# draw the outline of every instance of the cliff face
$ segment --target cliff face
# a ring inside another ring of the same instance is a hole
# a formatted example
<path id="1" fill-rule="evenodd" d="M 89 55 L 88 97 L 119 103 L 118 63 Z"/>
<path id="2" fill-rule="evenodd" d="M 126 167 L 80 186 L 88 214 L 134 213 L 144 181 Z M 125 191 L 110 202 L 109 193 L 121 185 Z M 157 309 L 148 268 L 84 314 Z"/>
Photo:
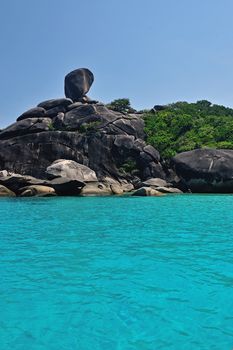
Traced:
<path id="1" fill-rule="evenodd" d="M 65 78 L 65 87 L 66 97 L 42 102 L 17 118 L 16 122 L 0 132 L 0 168 L 20 174 L 25 174 L 44 179 L 47 177 L 46 168 L 54 161 L 58 159 L 70 159 L 87 166 L 95 171 L 99 179 L 108 176 L 117 179 L 127 178 L 129 180 L 139 179 L 143 180 L 153 177 L 165 178 L 165 174 L 160 163 L 160 154 L 151 146 L 145 144 L 144 121 L 139 114 L 122 114 L 108 109 L 105 105 L 89 99 L 86 95 L 94 79 L 92 73 L 86 69 L 78 69 L 68 74 Z"/>

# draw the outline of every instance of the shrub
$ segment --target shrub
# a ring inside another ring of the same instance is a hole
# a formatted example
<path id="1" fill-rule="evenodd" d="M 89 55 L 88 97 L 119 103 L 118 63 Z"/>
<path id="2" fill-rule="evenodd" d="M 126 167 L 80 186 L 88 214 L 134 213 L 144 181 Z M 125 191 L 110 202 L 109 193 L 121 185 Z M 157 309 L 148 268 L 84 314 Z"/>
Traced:
<path id="1" fill-rule="evenodd" d="M 120 98 L 122 99 L 117 99 L 106 105 L 107 107 L 108 108 L 121 113 L 126 113 L 130 111 L 131 107 L 130 102 L 128 98 Z"/>
<path id="2" fill-rule="evenodd" d="M 137 165 L 135 160 L 131 159 L 129 159 L 123 163 L 119 168 L 119 171 L 122 173 L 131 173 L 132 171 L 137 169 Z"/>
<path id="3" fill-rule="evenodd" d="M 93 121 L 95 122 L 86 123 L 82 124 L 79 129 L 79 132 L 82 133 L 83 133 L 96 130 L 96 129 L 101 123 L 101 121 Z"/>
<path id="4" fill-rule="evenodd" d="M 165 109 L 154 113 L 148 112 L 144 113 L 145 126 L 145 130 L 147 137 L 147 142 L 155 147 L 161 154 L 165 158 L 169 158 L 180 152 L 192 150 L 196 148 L 233 148 L 233 109 L 227 108 L 223 106 L 211 104 L 209 101 L 203 100 L 195 103 L 179 102 L 167 105 Z"/>

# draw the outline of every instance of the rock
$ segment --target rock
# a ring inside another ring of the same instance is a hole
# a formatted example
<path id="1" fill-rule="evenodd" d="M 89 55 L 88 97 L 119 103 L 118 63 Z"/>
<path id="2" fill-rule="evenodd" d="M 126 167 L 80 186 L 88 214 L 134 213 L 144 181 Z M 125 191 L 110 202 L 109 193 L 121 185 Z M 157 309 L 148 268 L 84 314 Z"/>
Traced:
<path id="1" fill-rule="evenodd" d="M 14 197 L 16 196 L 15 193 L 6 187 L 2 185 L 0 185 L 0 197 Z"/>
<path id="2" fill-rule="evenodd" d="M 63 130 L 64 126 L 59 130 L 54 130 L 32 133 L 30 129 L 20 136 L 20 132 L 12 137 L 1 139 L 0 133 L 0 168 L 16 173 L 27 174 L 37 178 L 47 179 L 46 169 L 52 162 L 58 159 L 67 159 L 76 161 L 78 163 L 86 165 L 96 172 L 98 178 L 102 176 L 114 177 L 116 179 L 124 178 L 129 181 L 120 171 L 121 168 L 130 158 L 135 165 L 138 172 L 138 176 L 143 180 L 153 177 L 165 178 L 163 169 L 160 163 L 157 163 L 150 158 L 146 159 L 142 159 L 140 153 L 144 144 L 143 140 L 138 139 L 132 135 L 124 135 L 108 134 L 107 127 L 94 127 L 91 133 Z"/>
<path id="3" fill-rule="evenodd" d="M 179 194 L 183 193 L 180 189 L 171 187 L 164 187 L 160 186 L 162 187 L 157 187 L 156 190 L 162 193 L 178 193 L 176 194 L 180 193 Z"/>
<path id="4" fill-rule="evenodd" d="M 67 107 L 68 112 L 69 111 L 78 107 L 84 106 L 83 105 L 83 103 L 81 102 L 76 102 L 72 104 Z"/>
<path id="5" fill-rule="evenodd" d="M 44 117 L 45 113 L 45 109 L 41 107 L 34 107 L 36 108 L 32 108 L 28 110 L 22 114 L 17 118 L 17 121 L 19 121 L 29 118 L 39 118 Z"/>
<path id="6" fill-rule="evenodd" d="M 113 194 L 120 195 L 124 193 L 124 192 L 121 186 L 116 184 L 111 184 L 110 187 Z"/>
<path id="7" fill-rule="evenodd" d="M 68 178 L 62 177 L 58 178 L 56 178 L 52 180 L 47 182 L 51 187 L 53 187 L 58 195 L 67 196 L 72 196 L 79 195 L 81 191 L 81 190 L 85 185 L 86 184 L 82 182 L 77 180 L 73 180 Z"/>
<path id="8" fill-rule="evenodd" d="M 10 173 L 6 170 L 1 170 L 0 173 L 0 179 L 2 177 L 6 177 L 10 175 Z"/>
<path id="9" fill-rule="evenodd" d="M 32 186 L 27 186 L 20 189 L 20 196 L 22 197 L 27 196 L 25 197 L 38 196 L 52 196 L 56 195 L 54 188 L 48 186 L 38 185 L 30 185 Z"/>
<path id="10" fill-rule="evenodd" d="M 142 138 L 142 140 L 145 136 L 144 129 L 144 123 L 142 119 L 140 118 L 135 118 L 129 119 L 125 117 L 121 117 L 123 118 L 118 118 L 117 120 L 113 122 L 113 126 L 114 126 L 124 132 L 129 135 L 134 135 L 138 138 Z"/>
<path id="11" fill-rule="evenodd" d="M 45 114 L 46 117 L 52 118 L 56 117 L 59 113 L 64 113 L 66 112 L 66 108 L 64 106 L 60 105 L 61 106 L 57 106 L 47 110 Z"/>
<path id="12" fill-rule="evenodd" d="M 144 122 L 140 115 L 133 113 L 129 115 L 112 111 L 102 104 L 91 104 L 86 95 L 77 97 L 86 103 L 73 104 L 71 99 L 59 99 L 45 101 L 38 105 L 46 110 L 45 115 L 50 115 L 52 118 L 28 118 L 20 121 L 0 132 L 0 169 L 5 169 L 14 173 L 29 175 L 48 182 L 48 174 L 46 170 L 55 160 L 62 159 L 72 161 L 89 167 L 96 175 L 95 182 L 105 177 L 115 178 L 119 183 L 126 179 L 126 184 L 120 184 L 124 191 L 132 190 L 135 184 L 153 177 L 167 178 L 158 153 L 153 147 L 146 144 L 144 130 Z M 67 77 L 68 84 L 72 85 L 73 77 L 79 77 L 81 81 L 77 80 L 73 87 L 75 89 L 86 82 L 88 74 L 84 69 Z M 72 191 L 78 192 L 80 188 L 77 183 L 70 184 L 68 191 L 72 193 Z M 78 178 L 79 184 L 85 184 L 84 178 Z M 66 184 L 73 179 L 66 178 Z M 62 176 L 71 176 L 64 172 Z M 110 184 L 106 187 L 111 191 Z"/>
<path id="13" fill-rule="evenodd" d="M 82 69 L 77 69 L 73 71 L 66 75 L 65 80 L 65 95 L 67 98 L 71 98 L 75 102 L 80 98 L 86 94 L 89 90 L 94 80 L 94 76 L 92 72 L 89 70 L 85 68 L 80 68 Z"/>
<path id="14" fill-rule="evenodd" d="M 131 195 L 136 196 L 161 196 L 162 194 L 162 193 L 150 187 L 142 187 L 138 189 Z"/>
<path id="15" fill-rule="evenodd" d="M 7 187 L 12 191 L 16 193 L 19 193 L 20 189 L 31 185 L 46 185 L 46 181 L 45 180 L 37 179 L 33 177 L 25 175 L 16 174 L 7 172 L 7 175 L 5 170 L 0 173 L 3 173 L 3 176 L 0 176 L 0 184 L 1 184 Z"/>
<path id="16" fill-rule="evenodd" d="M 85 196 L 100 196 L 111 195 L 112 193 L 112 189 L 106 186 L 102 183 L 98 182 L 95 183 L 89 183 L 85 185 L 82 189 L 80 193 L 80 195 Z"/>
<path id="17" fill-rule="evenodd" d="M 21 136 L 25 134 L 29 134 L 36 133 L 44 131 L 49 131 L 51 127 L 53 121 L 49 118 L 28 118 L 17 122 L 4 129 L 0 132 L 0 139 L 4 139 L 14 137 Z"/>
<path id="18" fill-rule="evenodd" d="M 155 105 L 153 108 L 154 111 L 161 111 L 166 109 L 166 106 L 160 105 Z"/>
<path id="19" fill-rule="evenodd" d="M 152 146 L 150 145 L 146 145 L 143 149 L 144 152 L 151 156 L 152 159 L 156 161 L 160 161 L 160 155 L 158 151 Z"/>
<path id="20" fill-rule="evenodd" d="M 197 149 L 195 150 L 181 153 L 172 158 L 171 164 L 177 174 L 192 192 L 221 193 L 233 193 L 233 150 L 213 149 Z"/>
<path id="21" fill-rule="evenodd" d="M 55 107 L 62 107 L 66 108 L 67 107 L 73 103 L 72 99 L 68 98 L 61 98 L 57 99 L 53 99 L 44 101 L 40 103 L 39 103 L 37 107 L 41 107 L 47 110 L 51 109 Z"/>
<path id="22" fill-rule="evenodd" d="M 125 192 L 129 192 L 133 190 L 134 188 L 133 184 L 128 182 L 127 180 L 123 179 L 116 180 L 112 178 L 107 176 L 108 177 L 104 177 L 101 179 L 101 183 L 105 185 L 107 188 L 111 190 L 113 194 L 121 194 Z"/>
<path id="23" fill-rule="evenodd" d="M 168 183 L 164 180 L 160 178 L 152 178 L 142 182 L 142 186 L 145 187 L 168 187 Z"/>
<path id="24" fill-rule="evenodd" d="M 80 102 L 84 104 L 96 104 L 100 102 L 96 100 L 93 100 L 87 96 L 85 95 L 83 96 L 78 99 L 78 102 Z"/>
<path id="25" fill-rule="evenodd" d="M 122 187 L 123 192 L 132 192 L 130 191 L 134 190 L 134 185 L 130 182 L 128 182 L 128 181 L 124 179 L 121 179 L 119 180 L 120 184 L 121 189 Z"/>
<path id="26" fill-rule="evenodd" d="M 71 160 L 61 159 L 54 161 L 46 170 L 47 174 L 51 177 L 64 177 L 68 179 L 75 180 L 77 180 L 81 182 L 94 182 L 98 181 L 96 175 L 96 174 L 93 170 L 88 167 L 84 165 Z"/>

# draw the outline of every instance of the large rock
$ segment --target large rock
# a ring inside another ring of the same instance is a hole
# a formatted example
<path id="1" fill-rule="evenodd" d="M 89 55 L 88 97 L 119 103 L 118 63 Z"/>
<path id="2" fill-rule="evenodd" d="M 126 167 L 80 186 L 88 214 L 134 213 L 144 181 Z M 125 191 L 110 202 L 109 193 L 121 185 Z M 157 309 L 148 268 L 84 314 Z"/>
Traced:
<path id="1" fill-rule="evenodd" d="M 163 169 L 160 163 L 155 161 L 149 155 L 146 159 L 142 156 L 145 145 L 144 141 L 138 139 L 130 135 L 122 135 L 108 134 L 105 128 L 102 129 L 94 130 L 90 133 L 85 133 L 55 130 L 33 133 L 29 130 L 27 134 L 20 136 L 20 133 L 16 136 L 7 138 L 0 140 L 0 168 L 13 172 L 21 174 L 27 174 L 37 178 L 47 179 L 46 168 L 54 161 L 58 159 L 68 159 L 87 166 L 96 172 L 97 177 L 104 176 L 109 176 L 118 179 L 125 178 L 129 181 L 132 176 L 132 170 L 138 171 L 137 175 L 143 180 L 153 177 L 165 178 Z M 134 167 L 130 170 L 126 165 L 132 163 Z M 127 174 L 127 179 L 125 173 L 121 170 L 126 168 Z"/>
<path id="2" fill-rule="evenodd" d="M 77 69 L 73 71 L 66 75 L 65 80 L 65 94 L 67 98 L 71 98 L 73 101 L 77 101 L 80 97 L 84 96 L 89 90 L 94 80 L 94 76 L 92 72 L 89 70 L 85 68 L 80 68 L 82 69 Z"/>
<path id="3" fill-rule="evenodd" d="M 0 172 L 0 184 L 7 187 L 8 188 L 12 191 L 16 193 L 19 193 L 21 188 L 28 186 L 35 185 L 45 185 L 48 183 L 44 180 L 38 179 L 30 176 L 17 174 L 13 173 L 10 173 L 4 170 Z"/>
<path id="4" fill-rule="evenodd" d="M 71 101 L 80 95 L 80 91 L 75 98 L 50 100 L 42 102 L 38 107 L 46 110 L 44 115 L 52 118 L 29 118 L 21 120 L 0 132 L 0 168 L 23 175 L 29 175 L 44 180 L 49 179 L 46 170 L 53 162 L 59 159 L 63 159 L 81 164 L 93 170 L 99 181 L 106 177 L 113 178 L 120 183 L 125 180 L 127 189 L 139 182 L 154 177 L 165 179 L 166 176 L 157 151 L 145 142 L 144 122 L 140 115 L 134 113 L 128 114 L 111 111 L 102 104 L 90 104 L 85 96 L 79 97 L 79 103 L 74 105 Z M 85 93 L 88 85 L 90 85 L 92 73 L 82 69 L 71 73 L 66 77 L 67 89 L 71 86 L 76 92 L 80 86 L 84 89 L 81 93 Z M 63 169 L 63 175 L 71 181 L 70 175 Z M 81 183 L 87 182 L 82 180 L 78 177 Z M 81 100 L 87 102 L 81 104 Z M 87 84 L 89 77 L 90 82 Z"/>
<path id="5" fill-rule="evenodd" d="M 86 166 L 82 164 L 80 164 L 72 160 L 61 159 L 54 161 L 49 167 L 48 166 L 46 171 L 49 176 L 54 178 L 59 177 L 64 177 L 68 179 L 75 180 L 77 180 L 81 182 L 94 182 L 98 181 L 96 175 L 96 174 L 93 170 Z"/>
<path id="6" fill-rule="evenodd" d="M 97 182 L 95 183 L 89 183 L 85 185 L 82 189 L 80 193 L 80 195 L 85 196 L 99 196 L 112 195 L 113 193 L 110 187 L 109 187 L 102 183 Z"/>
<path id="7" fill-rule="evenodd" d="M 150 187 L 154 188 L 153 187 L 157 188 L 158 187 L 168 187 L 168 185 L 166 181 L 160 178 L 153 178 L 149 179 L 143 182 L 142 185 L 144 187 Z"/>
<path id="8" fill-rule="evenodd" d="M 17 118 L 17 122 L 18 121 L 29 118 L 39 118 L 44 117 L 45 113 L 45 109 L 41 107 L 34 107 L 36 108 L 32 108 L 28 110 L 22 114 Z"/>
<path id="9" fill-rule="evenodd" d="M 210 192 L 222 193 L 226 192 L 233 193 L 233 150 L 211 149 L 196 149 L 196 150 L 180 153 L 171 160 L 171 164 L 178 175 L 186 185 L 192 192 Z"/>
<path id="10" fill-rule="evenodd" d="M 40 185 L 32 185 L 20 189 L 20 196 L 23 197 L 40 196 L 52 196 L 56 195 L 54 188 L 48 186 Z"/>
<path id="11" fill-rule="evenodd" d="M 85 185 L 86 184 L 82 182 L 77 180 L 73 180 L 68 178 L 62 177 L 58 177 L 60 178 L 51 179 L 53 180 L 47 182 L 47 184 L 55 189 L 55 192 L 59 195 L 66 196 L 70 195 L 69 196 L 79 195 L 81 191 L 81 190 Z"/>
<path id="12" fill-rule="evenodd" d="M 150 187 L 142 187 L 138 189 L 131 195 L 136 196 L 159 196 L 163 195 L 162 193 Z"/>
<path id="13" fill-rule="evenodd" d="M 32 176 L 16 174 L 15 173 L 11 173 L 5 170 L 0 172 L 0 184 L 8 188 L 17 194 L 21 193 L 23 187 L 24 189 L 38 186 L 48 186 L 53 188 L 57 194 L 62 195 L 76 195 L 80 193 L 81 189 L 85 186 L 84 182 L 77 180 L 73 180 L 69 178 L 63 177 L 55 178 L 51 180 L 46 179 L 44 180 L 32 177 Z"/>
<path id="14" fill-rule="evenodd" d="M 21 120 L 15 123 L 14 123 L 0 132 L 0 139 L 5 139 L 13 137 L 21 136 L 25 134 L 29 134 L 41 132 L 50 130 L 52 126 L 52 120 L 49 118 L 37 118 L 33 117 L 35 118 L 29 118 Z"/>
<path id="15" fill-rule="evenodd" d="M 60 98 L 58 99 L 53 99 L 44 101 L 40 103 L 39 103 L 37 107 L 41 107 L 45 109 L 45 110 L 49 110 L 59 106 L 60 107 L 67 107 L 73 103 L 73 101 L 71 99 L 67 98 Z"/>
<path id="16" fill-rule="evenodd" d="M 15 193 L 6 187 L 2 185 L 0 185 L 0 197 L 14 197 L 16 196 Z"/>
<path id="17" fill-rule="evenodd" d="M 162 193 L 173 194 L 179 194 L 183 193 L 180 189 L 172 187 L 157 187 L 156 190 Z"/>

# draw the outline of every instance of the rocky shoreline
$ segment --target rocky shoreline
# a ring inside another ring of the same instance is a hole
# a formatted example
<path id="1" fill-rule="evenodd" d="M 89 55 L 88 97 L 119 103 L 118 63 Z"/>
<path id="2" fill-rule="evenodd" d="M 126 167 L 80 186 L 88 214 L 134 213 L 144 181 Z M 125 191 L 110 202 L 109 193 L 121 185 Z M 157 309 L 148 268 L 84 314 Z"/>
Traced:
<path id="1" fill-rule="evenodd" d="M 233 150 L 199 149 L 178 154 L 168 162 L 160 157 L 159 152 L 146 142 L 143 114 L 132 109 L 127 112 L 118 112 L 110 109 L 102 103 L 91 99 L 86 96 L 94 80 L 93 74 L 87 69 L 82 68 L 71 72 L 65 77 L 65 97 L 41 102 L 35 107 L 21 114 L 14 123 L 0 132 L 0 196 L 43 196 L 66 195 L 120 195 L 127 193 L 143 196 L 155 196 L 170 193 L 195 192 L 218 193 L 233 193 Z"/>

